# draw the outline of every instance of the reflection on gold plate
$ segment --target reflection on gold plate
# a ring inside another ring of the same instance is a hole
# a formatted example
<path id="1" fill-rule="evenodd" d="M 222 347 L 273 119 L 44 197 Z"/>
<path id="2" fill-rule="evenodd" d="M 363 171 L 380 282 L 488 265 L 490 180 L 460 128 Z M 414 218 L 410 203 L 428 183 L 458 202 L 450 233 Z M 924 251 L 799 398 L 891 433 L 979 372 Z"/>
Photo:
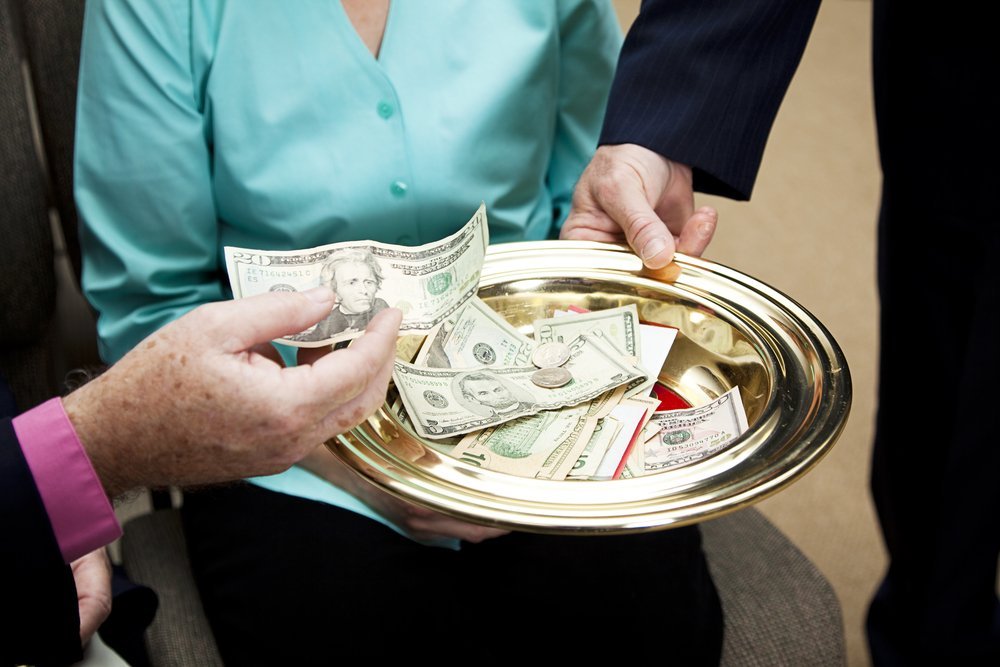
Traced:
<path id="1" fill-rule="evenodd" d="M 455 517 L 489 525 L 534 532 L 587 534 L 636 532 L 695 523 L 744 507 L 782 489 L 810 469 L 832 447 L 847 421 L 852 396 L 850 376 L 844 356 L 826 329 L 802 307 L 775 289 L 734 270 L 708 261 L 679 255 L 668 269 L 651 275 L 626 247 L 588 242 L 543 241 L 491 246 L 486 259 L 478 295 L 523 332 L 531 333 L 531 321 L 571 305 L 596 310 L 635 303 L 642 320 L 677 327 L 680 332 L 658 379 L 695 406 L 706 403 L 738 384 L 751 429 L 734 444 L 717 454 L 685 466 L 634 479 L 609 481 L 555 481 L 528 479 L 476 468 L 435 451 L 429 443 L 400 426 L 386 405 L 361 426 L 326 443 L 335 453 L 374 484 L 405 499 Z M 415 354 L 421 338 L 409 336 L 400 339 L 398 354 L 407 360 Z"/>

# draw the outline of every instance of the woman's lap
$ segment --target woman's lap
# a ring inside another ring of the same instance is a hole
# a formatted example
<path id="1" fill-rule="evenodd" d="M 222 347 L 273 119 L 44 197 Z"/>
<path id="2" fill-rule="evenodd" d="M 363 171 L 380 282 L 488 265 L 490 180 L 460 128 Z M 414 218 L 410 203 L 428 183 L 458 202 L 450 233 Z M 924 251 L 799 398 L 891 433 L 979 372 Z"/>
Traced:
<path id="1" fill-rule="evenodd" d="M 553 655 L 600 651 L 639 658 L 658 654 L 673 664 L 716 664 L 721 646 L 722 612 L 700 548 L 700 534 L 695 527 L 627 536 L 567 537 L 517 533 L 476 544 L 464 544 L 461 551 L 421 546 L 368 518 L 331 506 L 243 484 L 187 495 L 183 515 L 192 563 L 206 610 L 227 664 L 329 664 L 348 654 L 383 657 L 424 655 L 539 656 L 537 644 Z"/>

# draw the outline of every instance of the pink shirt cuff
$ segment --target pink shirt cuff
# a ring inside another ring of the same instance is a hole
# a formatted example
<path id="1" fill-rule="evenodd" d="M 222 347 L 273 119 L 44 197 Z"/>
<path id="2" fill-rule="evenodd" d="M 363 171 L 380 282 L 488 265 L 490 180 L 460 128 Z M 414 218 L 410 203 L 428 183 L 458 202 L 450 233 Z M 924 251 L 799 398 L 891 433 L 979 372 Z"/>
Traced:
<path id="1" fill-rule="evenodd" d="M 64 560 L 68 563 L 120 537 L 122 531 L 98 477 L 67 415 L 59 398 L 54 398 L 12 419 L 13 426 L 47 513 Z"/>

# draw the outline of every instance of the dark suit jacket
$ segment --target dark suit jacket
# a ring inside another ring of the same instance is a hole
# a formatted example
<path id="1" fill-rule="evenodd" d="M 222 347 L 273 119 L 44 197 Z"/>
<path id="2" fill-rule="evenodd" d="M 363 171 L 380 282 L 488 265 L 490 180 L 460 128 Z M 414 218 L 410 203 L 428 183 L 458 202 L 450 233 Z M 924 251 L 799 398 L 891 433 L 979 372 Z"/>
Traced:
<path id="1" fill-rule="evenodd" d="M 1000 664 L 1000 645 L 996 630 L 997 527 L 1000 523 L 1000 499 L 996 483 L 1000 455 L 991 410 L 968 410 L 970 398 L 985 406 L 996 402 L 1000 361 L 996 341 L 1000 296 L 994 265 L 1000 250 L 1000 220 L 996 205 L 1000 104 L 995 72 L 1000 52 L 988 3 L 958 3 L 942 7 L 886 0 L 873 0 L 873 81 L 883 183 L 879 225 L 880 365 L 877 427 L 872 469 L 872 490 L 892 564 L 867 618 L 870 644 L 876 664 Z M 818 0 L 644 0 L 640 16 L 624 45 L 601 140 L 602 144 L 635 143 L 693 167 L 696 190 L 748 199 L 770 126 L 804 46 Z M 916 403 L 928 402 L 917 392 L 929 386 L 949 389 L 932 394 L 935 437 L 928 437 L 928 420 L 913 418 Z M 933 327 L 933 335 L 915 335 L 916 319 Z M 917 360 L 933 360 L 934 372 L 928 379 L 927 364 Z"/>
<path id="2" fill-rule="evenodd" d="M 17 664 L 62 665 L 79 661 L 82 657 L 79 633 L 80 624 L 76 590 L 70 567 L 65 564 L 43 503 L 11 423 L 14 405 L 2 377 L 0 377 L 0 532 L 0 667 Z M 115 566 L 111 583 L 113 599 L 112 612 L 100 629 L 102 640 L 132 665 L 148 664 L 143 645 L 143 633 L 152 621 L 158 606 L 158 599 L 153 591 L 128 580 L 121 568 Z"/>
<path id="3" fill-rule="evenodd" d="M 70 569 L 64 562 L 43 504 L 12 427 L 10 417 L 0 417 L 0 558 L 0 667 L 15 664 L 69 664 L 82 658 L 79 636 L 79 619 L 75 586 Z"/>
<path id="4" fill-rule="evenodd" d="M 635 143 L 693 168 L 696 190 L 738 199 L 749 199 L 773 120 L 804 49 L 820 0 L 733 1 L 729 0 L 644 0 L 639 16 L 625 40 L 611 94 L 600 144 Z"/>

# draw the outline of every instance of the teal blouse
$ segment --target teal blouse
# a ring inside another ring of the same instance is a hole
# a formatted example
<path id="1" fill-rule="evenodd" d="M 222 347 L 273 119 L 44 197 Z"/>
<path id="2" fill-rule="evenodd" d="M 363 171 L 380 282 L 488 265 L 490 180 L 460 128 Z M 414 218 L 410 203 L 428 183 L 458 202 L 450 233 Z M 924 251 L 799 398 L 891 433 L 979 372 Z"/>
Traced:
<path id="1" fill-rule="evenodd" d="M 79 83 L 75 168 L 84 258 L 83 287 L 99 314 L 98 329 L 103 357 L 112 363 L 150 333 L 199 304 L 229 298 L 221 252 L 223 245 L 293 250 L 340 241 L 367 239 L 403 244 L 421 244 L 455 232 L 485 200 L 493 243 L 554 237 L 568 210 L 573 186 L 595 148 L 621 35 L 609 0 L 392 0 L 379 58 L 373 58 L 336 0 L 87 0 Z M 360 502 L 300 469 L 258 481 L 269 488 L 329 502 L 373 516 Z"/>

